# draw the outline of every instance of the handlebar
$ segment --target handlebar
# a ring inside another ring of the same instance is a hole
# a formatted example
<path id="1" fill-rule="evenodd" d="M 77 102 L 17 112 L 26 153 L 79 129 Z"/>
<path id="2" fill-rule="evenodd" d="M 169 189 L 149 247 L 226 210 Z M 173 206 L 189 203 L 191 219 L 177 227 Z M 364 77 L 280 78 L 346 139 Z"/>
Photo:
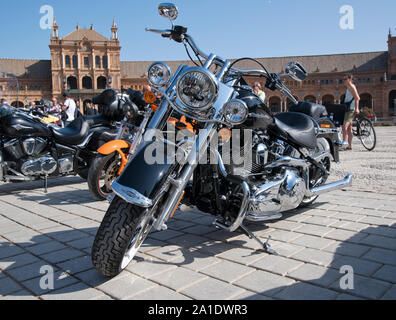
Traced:
<path id="1" fill-rule="evenodd" d="M 152 32 L 157 34 L 161 34 L 162 37 L 169 38 L 178 42 L 186 41 L 190 46 L 196 55 L 208 61 L 210 57 L 212 58 L 214 63 L 222 68 L 228 61 L 218 56 L 209 55 L 202 51 L 196 44 L 194 40 L 191 36 L 186 33 L 187 29 L 183 27 L 177 26 L 170 30 L 163 30 L 146 28 L 145 31 Z M 228 71 L 238 75 L 245 76 L 261 76 L 274 81 L 276 88 L 288 96 L 294 103 L 298 103 L 298 102 L 291 93 L 289 89 L 281 81 L 277 79 L 273 79 L 273 77 L 264 70 L 258 69 L 249 69 L 245 70 L 232 67 L 228 69 Z M 174 37 L 177 36 L 177 39 Z"/>

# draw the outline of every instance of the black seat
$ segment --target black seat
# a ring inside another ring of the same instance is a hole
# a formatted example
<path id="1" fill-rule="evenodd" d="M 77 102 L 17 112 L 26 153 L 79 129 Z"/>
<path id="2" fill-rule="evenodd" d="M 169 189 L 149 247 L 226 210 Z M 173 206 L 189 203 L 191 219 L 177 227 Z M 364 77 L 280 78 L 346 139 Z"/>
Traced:
<path id="1" fill-rule="evenodd" d="M 318 104 L 310 102 L 300 102 L 297 104 L 295 104 L 289 107 L 289 111 L 292 112 L 296 112 L 305 114 L 317 120 L 320 118 L 327 117 L 328 115 L 327 111 L 325 106 Z"/>
<path id="2" fill-rule="evenodd" d="M 315 150 L 317 141 L 316 136 L 315 127 L 313 122 L 311 118 L 304 114 L 300 113 L 294 113 L 290 112 L 288 113 L 281 113 L 275 116 L 275 122 L 270 126 L 270 130 L 274 132 L 277 136 L 285 137 L 294 143 L 300 146 L 305 147 Z"/>
<path id="3" fill-rule="evenodd" d="M 87 121 L 82 117 L 78 117 L 77 119 L 73 121 L 70 125 L 64 128 L 57 128 L 51 127 L 53 135 L 56 141 L 63 144 L 70 145 L 78 145 L 82 143 L 89 134 L 89 125 Z"/>

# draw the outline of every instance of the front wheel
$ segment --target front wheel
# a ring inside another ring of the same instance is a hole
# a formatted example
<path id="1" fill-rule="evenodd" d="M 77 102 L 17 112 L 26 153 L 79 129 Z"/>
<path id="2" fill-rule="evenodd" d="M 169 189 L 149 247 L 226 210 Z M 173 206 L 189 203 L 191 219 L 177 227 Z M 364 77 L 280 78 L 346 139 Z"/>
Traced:
<path id="1" fill-rule="evenodd" d="M 121 160 L 118 154 L 113 154 L 106 156 L 99 156 L 94 159 L 89 170 L 87 182 L 90 190 L 93 195 L 99 200 L 106 200 L 108 196 L 113 193 L 112 188 L 112 184 L 114 180 L 118 177 L 118 172 L 120 168 L 121 164 Z"/>
<path id="2" fill-rule="evenodd" d="M 123 271 L 133 259 L 149 233 L 153 224 L 153 219 L 148 210 L 129 203 L 116 196 L 112 202 L 99 228 L 93 244 L 92 253 L 92 261 L 95 268 L 103 275 L 109 277 L 114 277 Z"/>

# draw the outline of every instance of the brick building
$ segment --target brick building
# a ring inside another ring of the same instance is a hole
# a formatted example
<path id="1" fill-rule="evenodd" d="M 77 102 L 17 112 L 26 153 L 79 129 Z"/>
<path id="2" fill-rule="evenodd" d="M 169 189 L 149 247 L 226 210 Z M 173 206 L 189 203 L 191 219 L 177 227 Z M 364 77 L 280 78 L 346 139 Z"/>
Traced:
<path id="1" fill-rule="evenodd" d="M 93 26 L 89 29 L 81 29 L 78 25 L 74 31 L 63 38 L 59 37 L 59 27 L 54 20 L 50 42 L 51 60 L 32 60 L 0 59 L 0 96 L 7 98 L 13 106 L 22 106 L 31 101 L 38 101 L 43 98 L 60 97 L 65 90 L 69 91 L 74 99 L 81 102 L 96 95 L 106 88 L 110 87 L 118 90 L 122 87 L 140 89 L 146 82 L 145 78 L 147 69 L 152 62 L 148 61 L 120 61 L 120 44 L 117 25 L 114 21 L 110 29 L 111 37 L 107 38 L 96 32 Z M 312 101 L 324 104 L 329 103 L 340 103 L 343 99 L 345 91 L 342 81 L 344 74 L 350 72 L 354 74 L 357 87 L 361 97 L 361 107 L 371 107 L 378 117 L 387 117 L 396 114 L 396 37 L 389 32 L 388 37 L 388 51 L 312 56 L 269 58 L 259 59 L 270 72 L 283 73 L 288 61 L 299 61 L 304 65 L 309 73 L 309 77 L 302 83 L 285 78 L 286 83 L 298 99 Z M 274 112 L 286 111 L 290 101 L 279 93 L 266 91 L 267 95 L 266 102 Z M 192 64 L 186 61 L 167 62 L 174 71 L 179 64 Z M 257 68 L 250 62 L 240 62 L 238 68 Z M 264 80 L 248 78 L 252 83 L 256 81 L 262 82 Z"/>

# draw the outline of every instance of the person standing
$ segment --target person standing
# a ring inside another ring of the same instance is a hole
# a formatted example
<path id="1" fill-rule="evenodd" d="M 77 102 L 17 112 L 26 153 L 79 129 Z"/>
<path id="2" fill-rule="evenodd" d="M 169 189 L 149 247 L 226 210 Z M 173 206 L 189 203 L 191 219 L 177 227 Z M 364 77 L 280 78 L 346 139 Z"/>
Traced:
<path id="1" fill-rule="evenodd" d="M 265 102 L 266 96 L 265 92 L 261 90 L 261 84 L 258 82 L 256 82 L 253 87 L 254 93 L 258 96 L 259 96 L 262 101 Z"/>
<path id="2" fill-rule="evenodd" d="M 64 120 L 65 126 L 67 126 L 72 122 L 75 120 L 75 112 L 77 107 L 76 104 L 72 98 L 66 93 L 63 95 L 65 99 L 64 103 L 62 107 L 62 110 L 66 116 L 61 120 Z M 66 121 L 65 119 L 66 117 Z"/>
<path id="3" fill-rule="evenodd" d="M 7 100 L 8 99 L 2 98 L 0 101 L 0 106 L 7 106 L 8 107 L 9 106 Z"/>
<path id="4" fill-rule="evenodd" d="M 353 74 L 349 74 L 344 76 L 344 83 L 346 87 L 346 91 L 344 103 L 347 107 L 347 108 L 344 120 L 344 124 L 342 128 L 343 134 L 343 141 L 348 143 L 346 150 L 352 150 L 352 141 L 353 137 L 352 124 L 354 116 L 360 113 L 359 107 L 360 97 L 358 93 L 357 89 L 353 81 Z"/>
<path id="5" fill-rule="evenodd" d="M 84 115 L 91 116 L 97 115 L 98 113 L 97 111 L 94 107 L 91 100 L 85 100 L 83 103 L 83 105 Z"/>
<path id="6" fill-rule="evenodd" d="M 47 113 L 51 114 L 61 119 L 61 111 L 62 111 L 61 107 L 58 102 L 56 98 L 52 98 L 52 101 L 51 99 L 53 106 L 49 108 L 48 107 Z M 61 128 L 63 125 L 62 120 L 61 120 L 57 123 Z"/>

